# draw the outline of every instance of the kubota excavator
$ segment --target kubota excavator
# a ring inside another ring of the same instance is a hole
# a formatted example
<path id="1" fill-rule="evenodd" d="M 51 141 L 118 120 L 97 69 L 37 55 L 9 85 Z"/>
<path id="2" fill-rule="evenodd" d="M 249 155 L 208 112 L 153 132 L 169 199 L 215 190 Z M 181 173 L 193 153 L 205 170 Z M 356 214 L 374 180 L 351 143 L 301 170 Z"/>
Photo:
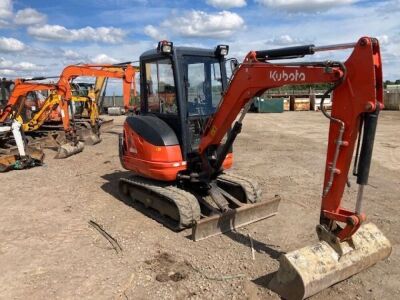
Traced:
<path id="1" fill-rule="evenodd" d="M 353 275 L 390 255 L 391 244 L 373 223 L 363 224 L 366 218 L 362 210 L 363 191 L 368 179 L 378 115 L 383 106 L 382 66 L 378 41 L 374 38 L 364 37 L 355 43 L 318 47 L 311 45 L 249 52 L 242 63 L 235 68 L 228 87 L 225 64 L 229 46 L 221 45 L 214 49 L 202 49 L 173 46 L 172 42 L 160 41 L 157 50 L 146 51 L 140 58 L 141 88 L 141 109 L 139 115 L 126 117 L 120 141 L 120 155 L 122 166 L 135 174 L 129 178 L 121 178 L 119 183 L 122 197 L 139 202 L 173 222 L 172 226 L 177 229 L 192 227 L 192 239 L 198 240 L 260 220 L 275 214 L 279 203 L 279 196 L 269 200 L 263 200 L 258 184 L 254 180 L 225 172 L 232 164 L 232 146 L 242 127 L 242 121 L 254 97 L 260 96 L 267 90 L 285 85 L 327 83 L 332 85 L 321 100 L 322 113 L 330 120 L 329 136 L 320 217 L 317 233 L 320 240 L 318 244 L 285 254 L 280 259 L 280 268 L 268 286 L 286 299 L 303 299 Z M 344 63 L 339 61 L 295 62 L 273 62 L 274 60 L 299 58 L 321 51 L 331 51 L 352 48 L 352 53 Z M 354 152 L 356 157 L 354 171 L 359 187 L 355 210 L 350 210 L 340 206 Z M 330 115 L 324 109 L 324 100 L 331 91 L 333 105 Z"/>

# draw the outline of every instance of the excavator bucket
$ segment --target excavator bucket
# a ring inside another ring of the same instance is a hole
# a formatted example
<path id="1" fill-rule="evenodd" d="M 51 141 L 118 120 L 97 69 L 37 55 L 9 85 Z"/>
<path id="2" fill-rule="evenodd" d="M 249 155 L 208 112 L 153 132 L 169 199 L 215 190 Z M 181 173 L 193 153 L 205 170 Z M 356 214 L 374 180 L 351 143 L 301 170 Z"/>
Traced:
<path id="1" fill-rule="evenodd" d="M 239 208 L 230 210 L 220 215 L 215 215 L 196 221 L 192 229 L 192 240 L 197 241 L 213 236 L 230 231 L 273 216 L 277 213 L 279 204 L 281 199 L 278 195 L 271 199 L 265 200 L 252 204 L 245 204 Z"/>
<path id="2" fill-rule="evenodd" d="M 92 131 L 92 129 L 88 129 L 87 128 L 76 131 L 78 136 L 79 136 L 79 140 L 83 142 L 84 142 L 85 145 L 95 145 L 101 142 L 101 140 L 100 136 Z"/>
<path id="3" fill-rule="evenodd" d="M 280 268 L 269 283 L 269 288 L 287 300 L 307 298 L 325 289 L 356 274 L 382 260 L 389 256 L 392 248 L 390 242 L 374 224 L 369 223 L 360 227 L 358 231 L 354 234 L 351 241 L 347 242 L 337 243 L 322 241 L 312 246 L 308 246 L 285 254 L 280 257 Z"/>
<path id="4" fill-rule="evenodd" d="M 27 147 L 26 152 L 29 156 L 22 158 L 17 154 L 12 152 L 18 152 L 16 151 L 10 151 L 10 154 L 0 156 L 0 172 L 6 172 L 12 170 L 18 170 L 30 168 L 37 166 L 43 165 L 44 155 L 45 157 L 44 153 L 41 148 Z"/>
<path id="5" fill-rule="evenodd" d="M 73 155 L 78 153 L 82 151 L 84 147 L 84 143 L 80 142 L 79 142 L 75 145 L 73 145 L 69 143 L 66 143 L 60 146 L 58 150 L 58 152 L 55 157 L 57 159 L 61 159 L 66 158 Z"/>

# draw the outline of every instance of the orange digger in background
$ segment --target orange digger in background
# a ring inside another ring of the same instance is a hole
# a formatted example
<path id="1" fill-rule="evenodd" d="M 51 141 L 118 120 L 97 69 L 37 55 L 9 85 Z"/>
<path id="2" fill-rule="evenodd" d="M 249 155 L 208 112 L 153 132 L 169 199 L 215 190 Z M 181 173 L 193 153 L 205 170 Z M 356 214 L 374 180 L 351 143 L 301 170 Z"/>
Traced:
<path id="1" fill-rule="evenodd" d="M 123 82 L 123 89 L 124 97 L 130 98 L 133 83 L 135 74 L 135 68 L 129 64 L 119 66 L 119 70 L 107 70 L 104 68 L 112 68 L 112 65 L 74 65 L 66 67 L 61 74 L 57 83 L 40 83 L 35 81 L 50 79 L 47 77 L 39 77 L 28 79 L 19 79 L 15 80 L 14 85 L 9 97 L 7 104 L 2 107 L 0 111 L 0 124 L 4 124 L 12 122 L 19 122 L 22 133 L 30 133 L 38 135 L 50 135 L 55 138 L 51 144 L 59 149 L 56 158 L 64 158 L 79 152 L 83 150 L 84 144 L 79 141 L 73 116 L 71 106 L 72 92 L 70 83 L 75 78 L 80 76 L 121 78 Z M 63 135 L 58 132 L 54 133 L 54 129 L 60 125 L 46 124 L 54 111 L 59 111 L 62 123 Z M 0 147 L 2 144 L 5 148 L 10 145 L 10 138 L 11 128 L 8 124 L 4 125 L 3 132 L 0 136 Z M 99 133 L 95 117 L 90 124 L 90 132 L 89 137 L 93 140 L 99 140 Z M 9 162 L 14 163 L 19 159 L 21 153 L 13 155 L 14 159 L 8 157 L 4 160 L 3 169 L 7 169 L 5 165 Z M 98 116 L 97 109 L 97 103 L 92 100 L 89 107 L 94 111 L 93 115 Z M 38 98 L 39 91 L 47 93 L 47 97 Z M 44 125 L 48 126 L 44 131 Z M 2 150 L 3 154 L 7 150 Z"/>
<path id="2" fill-rule="evenodd" d="M 242 122 L 254 98 L 262 95 L 266 90 L 286 85 L 301 84 L 331 84 L 321 100 L 321 109 L 330 124 L 319 224 L 316 228 L 320 243 L 282 255 L 280 268 L 268 286 L 286 299 L 303 299 L 353 275 L 390 255 L 391 244 L 374 224 L 365 224 L 366 216 L 362 209 L 363 193 L 368 180 L 378 116 L 383 104 L 382 66 L 378 39 L 364 37 L 355 43 L 317 47 L 313 45 L 249 52 L 241 65 L 233 60 L 233 73 L 228 86 L 225 57 L 229 49 L 227 45 L 220 45 L 214 49 L 203 49 L 184 47 L 174 47 L 171 42 L 161 41 L 157 49 L 144 52 L 140 58 L 141 90 L 141 109 L 139 115 L 127 116 L 120 139 L 120 156 L 123 167 L 134 172 L 130 178 L 120 178 L 121 197 L 142 203 L 151 215 L 174 229 L 192 228 L 192 238 L 196 241 L 218 234 L 273 216 L 277 211 L 280 199 L 278 195 L 270 199 L 263 198 L 258 184 L 255 180 L 226 172 L 232 165 L 232 146 L 242 127 Z M 321 51 L 332 51 L 342 49 L 353 49 L 347 61 L 314 61 L 274 62 L 274 60 L 300 58 Z M 355 209 L 344 208 L 341 204 L 354 152 L 356 157 L 355 174 L 359 188 Z M 324 100 L 332 91 L 332 110 L 330 114 L 324 110 Z"/>
<path id="3" fill-rule="evenodd" d="M 105 90 L 105 82 L 110 78 L 122 79 L 122 88 L 124 105 L 126 109 L 131 108 L 130 103 L 131 97 L 136 97 L 136 87 L 134 81 L 138 68 L 133 66 L 128 63 L 113 65 L 104 65 L 100 66 L 92 65 L 85 65 L 69 66 L 65 68 L 62 75 L 70 81 L 70 86 L 68 98 L 70 102 L 70 112 L 73 111 L 73 118 L 79 140 L 87 144 L 93 145 L 100 142 L 100 127 L 105 121 L 100 118 L 99 106 L 100 102 L 101 92 Z M 89 85 L 87 89 L 87 94 L 84 96 L 73 95 L 73 89 L 72 80 L 82 76 L 96 78 L 94 86 Z M 55 107 L 47 119 L 45 127 L 57 126 L 62 121 L 62 111 L 60 107 Z M 75 111 L 78 104 L 80 105 L 79 114 Z"/>

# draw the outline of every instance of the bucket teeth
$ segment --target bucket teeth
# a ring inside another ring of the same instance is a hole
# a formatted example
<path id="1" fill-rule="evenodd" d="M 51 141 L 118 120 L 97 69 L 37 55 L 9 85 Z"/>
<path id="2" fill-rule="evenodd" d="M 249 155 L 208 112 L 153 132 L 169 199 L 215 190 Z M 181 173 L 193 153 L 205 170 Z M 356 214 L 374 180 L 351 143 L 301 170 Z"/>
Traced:
<path id="1" fill-rule="evenodd" d="M 360 227 L 356 234 L 354 234 L 350 242 L 343 242 L 342 245 L 345 254 L 341 255 L 325 241 L 290 252 L 280 257 L 280 268 L 269 283 L 269 288 L 277 293 L 284 298 L 289 300 L 294 299 L 302 299 L 307 298 L 327 288 L 356 274 L 389 256 L 392 248 L 390 242 L 374 224 L 369 223 Z"/>

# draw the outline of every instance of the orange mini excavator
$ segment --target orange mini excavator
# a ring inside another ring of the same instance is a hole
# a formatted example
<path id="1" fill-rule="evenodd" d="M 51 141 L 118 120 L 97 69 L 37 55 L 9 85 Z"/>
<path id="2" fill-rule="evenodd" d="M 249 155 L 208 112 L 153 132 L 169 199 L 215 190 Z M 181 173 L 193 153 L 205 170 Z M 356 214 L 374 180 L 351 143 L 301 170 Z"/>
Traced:
<path id="1" fill-rule="evenodd" d="M 108 70 L 103 68 L 112 68 L 112 65 L 73 65 L 65 67 L 61 74 L 57 83 L 39 83 L 35 81 L 48 79 L 48 77 L 39 77 L 28 79 L 16 79 L 14 87 L 7 103 L 0 112 L 0 122 L 4 122 L 12 116 L 14 119 L 19 118 L 24 132 L 32 132 L 37 133 L 39 129 L 46 132 L 54 132 L 54 127 L 50 124 L 46 124 L 46 131 L 43 126 L 53 112 L 59 109 L 65 137 L 61 139 L 56 139 L 59 143 L 57 158 L 64 158 L 70 156 L 83 150 L 84 144 L 80 141 L 76 133 L 76 129 L 74 119 L 70 112 L 72 93 L 70 84 L 73 79 L 80 76 L 95 77 L 101 76 L 104 77 L 121 78 L 123 81 L 123 92 L 126 97 L 130 97 L 131 88 L 135 73 L 135 69 L 132 65 L 128 64 L 125 66 L 119 66 L 118 70 Z M 37 99 L 33 104 L 27 105 L 27 98 L 32 92 L 45 91 L 50 95 L 40 103 Z M 90 130 L 93 133 L 89 135 L 92 141 L 99 140 L 99 134 L 96 122 L 92 122 Z"/>
<path id="2" fill-rule="evenodd" d="M 119 64 L 98 66 L 94 65 L 86 65 L 68 66 L 63 71 L 63 75 L 67 78 L 71 85 L 71 81 L 81 76 L 90 77 L 97 77 L 93 88 L 89 88 L 86 96 L 82 97 L 72 97 L 72 89 L 68 90 L 71 95 L 72 103 L 75 105 L 80 102 L 87 114 L 86 117 L 74 114 L 74 121 L 79 139 L 86 144 L 93 145 L 100 142 L 100 128 L 105 121 L 99 117 L 100 102 L 101 92 L 106 90 L 105 82 L 111 78 L 122 79 L 123 99 L 125 108 L 130 102 L 132 97 L 136 97 L 136 87 L 134 81 L 138 68 L 130 64 L 129 62 Z M 55 125 L 60 123 L 62 119 L 61 109 L 55 109 L 49 116 L 46 123 Z"/>
<path id="3" fill-rule="evenodd" d="M 193 240 L 198 240 L 266 218 L 276 213 L 280 197 L 263 200 L 258 184 L 253 180 L 225 172 L 232 164 L 232 146 L 242 127 L 242 121 L 254 97 L 260 96 L 267 90 L 285 85 L 326 83 L 332 85 L 322 99 L 321 108 L 330 123 L 326 165 L 319 225 L 317 231 L 320 240 L 318 244 L 282 255 L 280 268 L 269 287 L 288 299 L 303 299 L 368 267 L 389 255 L 391 251 L 391 244 L 372 223 L 361 225 L 367 220 L 362 210 L 363 191 L 368 179 L 378 115 L 383 106 L 382 71 L 379 43 L 375 38 L 364 37 L 355 43 L 318 47 L 311 45 L 249 52 L 242 63 L 237 65 L 228 84 L 225 66 L 228 46 L 222 44 L 214 49 L 202 49 L 173 46 L 171 42 L 161 41 L 157 49 L 146 52 L 140 57 L 141 89 L 141 110 L 139 115 L 127 117 L 120 140 L 120 156 L 123 167 L 134 172 L 134 176 L 120 179 L 121 196 L 141 203 L 165 217 L 159 218 L 170 221 L 176 229 L 193 227 Z M 320 51 L 331 51 L 352 48 L 352 53 L 345 62 L 336 61 L 298 62 L 274 62 L 274 60 L 299 58 Z M 354 152 L 356 157 L 355 172 L 359 189 L 354 211 L 340 206 Z M 333 105 L 330 115 L 324 109 L 324 100 L 331 91 Z"/>

